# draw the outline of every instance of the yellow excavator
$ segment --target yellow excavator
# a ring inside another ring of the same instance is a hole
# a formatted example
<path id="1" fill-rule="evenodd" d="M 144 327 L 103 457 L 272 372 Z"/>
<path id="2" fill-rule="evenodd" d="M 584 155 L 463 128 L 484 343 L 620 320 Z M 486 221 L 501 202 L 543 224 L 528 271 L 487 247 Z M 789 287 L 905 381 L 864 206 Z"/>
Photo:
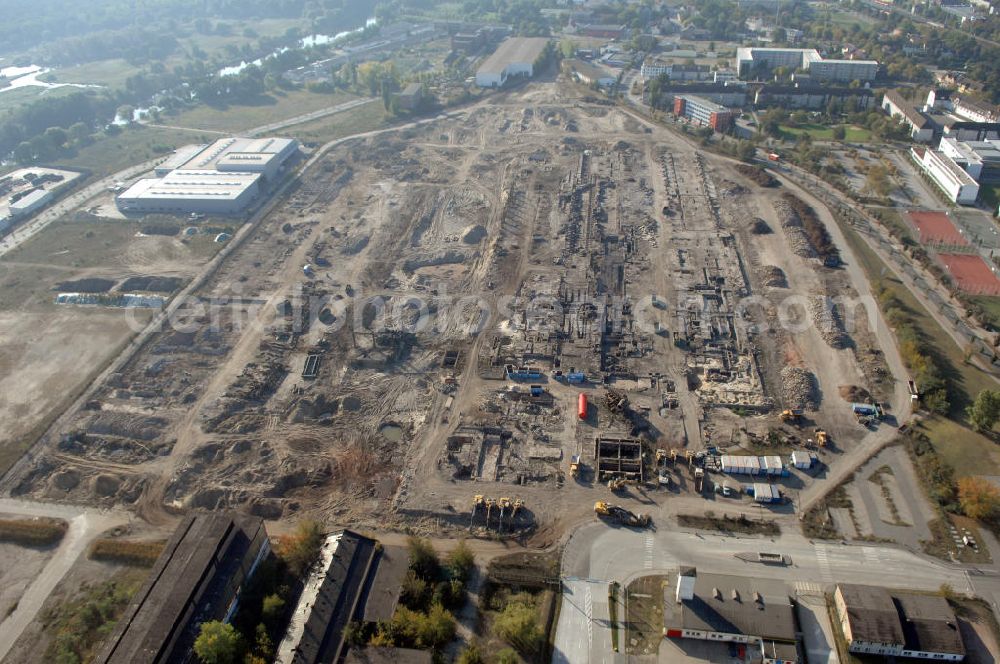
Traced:
<path id="1" fill-rule="evenodd" d="M 820 447 L 827 447 L 828 441 L 828 435 L 826 431 L 817 427 L 814 432 L 816 444 Z"/>
<path id="2" fill-rule="evenodd" d="M 610 519 L 627 526 L 644 528 L 651 526 L 651 517 L 647 514 L 636 514 L 622 507 L 610 504 L 605 501 L 597 501 L 594 507 L 595 513 L 600 517 Z"/>
<path id="3" fill-rule="evenodd" d="M 781 411 L 780 416 L 781 422 L 786 423 L 798 424 L 803 414 L 802 410 L 798 409 L 786 409 Z"/>

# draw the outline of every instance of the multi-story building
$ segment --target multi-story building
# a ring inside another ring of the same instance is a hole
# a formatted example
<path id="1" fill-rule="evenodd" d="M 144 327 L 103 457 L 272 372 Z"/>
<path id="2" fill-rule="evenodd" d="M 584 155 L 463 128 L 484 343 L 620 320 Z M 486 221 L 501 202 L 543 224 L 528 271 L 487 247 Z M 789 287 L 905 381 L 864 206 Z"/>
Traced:
<path id="1" fill-rule="evenodd" d="M 882 107 L 891 117 L 903 119 L 910 129 L 911 138 L 915 141 L 922 142 L 930 142 L 934 136 L 933 125 L 929 118 L 919 111 L 896 91 L 890 90 L 883 96 Z"/>
<path id="2" fill-rule="evenodd" d="M 674 114 L 678 117 L 683 117 L 703 126 L 709 126 L 717 132 L 724 133 L 733 127 L 737 113 L 723 106 L 696 95 L 685 94 L 674 97 Z"/>
<path id="3" fill-rule="evenodd" d="M 807 70 L 812 77 L 818 80 L 832 82 L 850 82 L 856 80 L 868 83 L 877 77 L 879 62 L 871 60 L 834 59 L 824 60 L 816 49 L 771 48 L 743 47 L 737 49 L 734 65 L 739 77 L 745 79 L 759 76 L 780 67 L 792 70 Z"/>
<path id="4" fill-rule="evenodd" d="M 797 84 L 793 86 L 773 85 L 765 85 L 758 88 L 754 98 L 754 103 L 757 108 L 766 108 L 776 106 L 787 109 L 823 110 L 832 102 L 839 102 L 847 112 L 867 110 L 873 106 L 874 94 L 871 90 L 863 88 L 835 87 L 816 85 Z"/>
<path id="5" fill-rule="evenodd" d="M 911 155 L 924 172 L 944 193 L 949 200 L 961 205 L 973 205 L 978 197 L 980 184 L 950 157 L 938 150 L 918 148 L 912 148 Z"/>
<path id="6" fill-rule="evenodd" d="M 967 172 L 973 179 L 980 183 L 993 183 L 1000 182 L 1000 140 L 972 141 L 961 141 L 954 138 L 944 137 L 939 144 L 939 150 Z"/>

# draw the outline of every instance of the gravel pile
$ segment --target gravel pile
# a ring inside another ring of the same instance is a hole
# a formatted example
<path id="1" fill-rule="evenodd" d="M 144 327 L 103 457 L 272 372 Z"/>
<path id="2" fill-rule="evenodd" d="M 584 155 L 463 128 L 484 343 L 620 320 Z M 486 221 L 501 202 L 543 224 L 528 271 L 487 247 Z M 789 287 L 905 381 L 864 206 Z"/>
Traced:
<path id="1" fill-rule="evenodd" d="M 782 388 L 787 406 L 791 408 L 797 408 L 815 410 L 818 404 L 818 388 L 815 376 L 810 372 L 802 368 L 787 366 L 781 370 Z"/>
<path id="2" fill-rule="evenodd" d="M 794 209 L 784 199 L 779 199 L 773 204 L 778 215 L 793 253 L 803 258 L 813 258 L 817 255 L 804 230 L 801 219 Z"/>
<path id="3" fill-rule="evenodd" d="M 766 287 L 779 288 L 787 288 L 788 286 L 786 275 L 782 269 L 773 265 L 765 265 L 760 267 L 759 271 L 762 282 Z"/>
<path id="4" fill-rule="evenodd" d="M 811 318 L 825 342 L 833 348 L 838 349 L 846 348 L 849 344 L 849 338 L 844 329 L 842 319 L 826 298 L 822 297 L 811 297 L 808 306 Z"/>

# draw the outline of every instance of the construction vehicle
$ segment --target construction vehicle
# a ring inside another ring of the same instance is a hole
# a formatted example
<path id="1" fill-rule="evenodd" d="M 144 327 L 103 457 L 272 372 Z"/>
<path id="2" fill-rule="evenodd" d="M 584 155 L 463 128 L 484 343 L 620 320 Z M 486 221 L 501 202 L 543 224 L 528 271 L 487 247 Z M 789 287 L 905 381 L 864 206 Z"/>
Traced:
<path id="1" fill-rule="evenodd" d="M 490 516 L 493 509 L 496 505 L 496 501 L 492 498 L 486 498 L 484 502 L 486 510 L 486 519 L 485 523 L 488 529 Z"/>
<path id="2" fill-rule="evenodd" d="M 675 447 L 670 450 L 670 457 L 671 463 L 676 463 L 676 462 L 678 455 L 678 451 Z"/>
<path id="3" fill-rule="evenodd" d="M 697 493 L 702 493 L 704 486 L 704 480 L 705 474 L 704 469 L 700 468 L 695 468 L 695 489 Z"/>
<path id="4" fill-rule="evenodd" d="M 800 409 L 786 409 L 781 411 L 780 416 L 780 420 L 784 423 L 790 423 L 797 424 L 803 415 L 803 411 Z"/>
<path id="5" fill-rule="evenodd" d="M 511 513 L 513 504 L 511 499 L 508 497 L 500 497 L 497 503 L 499 510 L 499 521 L 498 530 L 502 531 L 503 527 L 503 520 L 505 512 Z"/>
<path id="6" fill-rule="evenodd" d="M 470 520 L 470 528 L 474 521 L 476 514 L 479 510 L 485 506 L 485 499 L 483 495 L 479 494 L 474 495 L 472 512 Z"/>
<path id="7" fill-rule="evenodd" d="M 687 460 L 688 465 L 689 469 L 693 463 L 695 458 L 695 454 L 693 450 L 687 449 L 689 450 L 685 450 L 685 456 Z"/>
<path id="8" fill-rule="evenodd" d="M 570 460 L 570 473 L 573 478 L 578 478 L 580 472 L 581 466 L 580 455 L 573 455 Z"/>
<path id="9" fill-rule="evenodd" d="M 667 453 L 665 449 L 659 448 L 661 449 L 657 449 L 655 454 L 656 466 L 662 466 L 667 456 Z"/>
<path id="10" fill-rule="evenodd" d="M 513 503 L 512 512 L 512 519 L 516 517 L 520 510 L 524 508 L 524 501 L 520 498 L 516 498 Z"/>
<path id="11" fill-rule="evenodd" d="M 612 477 L 608 482 L 608 488 L 613 492 L 620 491 L 624 489 L 626 485 L 626 481 L 624 477 Z"/>
<path id="12" fill-rule="evenodd" d="M 617 505 L 611 505 L 604 501 L 596 501 L 594 509 L 596 514 L 600 517 L 612 519 L 624 525 L 632 527 L 649 527 L 651 524 L 651 517 L 647 514 L 637 514 Z"/>
<path id="13" fill-rule="evenodd" d="M 814 432 L 816 444 L 820 447 L 826 447 L 828 443 L 828 435 L 826 431 L 820 428 L 816 428 Z"/>

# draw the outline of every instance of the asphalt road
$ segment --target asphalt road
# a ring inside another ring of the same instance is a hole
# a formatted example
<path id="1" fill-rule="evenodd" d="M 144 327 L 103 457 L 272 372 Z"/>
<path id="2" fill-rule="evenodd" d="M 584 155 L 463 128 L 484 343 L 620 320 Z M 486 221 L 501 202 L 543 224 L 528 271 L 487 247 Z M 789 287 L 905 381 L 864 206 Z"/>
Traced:
<path id="1" fill-rule="evenodd" d="M 1000 596 L 1000 575 L 996 571 L 949 564 L 895 547 L 880 545 L 850 545 L 827 542 L 813 542 L 797 534 L 789 534 L 776 538 L 739 538 L 712 533 L 688 532 L 671 529 L 644 531 L 611 527 L 601 522 L 579 528 L 566 544 L 563 556 L 563 605 L 556 631 L 554 662 L 614 662 L 616 657 L 610 650 L 610 618 L 607 608 L 607 589 L 609 581 L 617 581 L 625 585 L 638 576 L 675 570 L 682 565 L 690 565 L 707 572 L 783 580 L 798 592 L 815 595 L 841 582 L 935 591 L 945 582 L 957 592 L 977 594 L 995 605 Z M 737 558 L 735 554 L 758 551 L 776 552 L 790 556 L 792 563 L 787 567 L 749 563 Z"/>

